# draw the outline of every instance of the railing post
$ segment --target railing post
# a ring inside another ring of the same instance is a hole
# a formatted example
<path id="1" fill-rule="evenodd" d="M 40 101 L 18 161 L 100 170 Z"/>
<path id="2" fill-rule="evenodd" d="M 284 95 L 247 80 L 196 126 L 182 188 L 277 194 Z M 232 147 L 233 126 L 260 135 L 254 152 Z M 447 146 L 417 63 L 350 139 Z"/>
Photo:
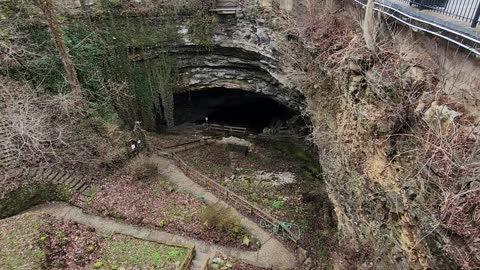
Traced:
<path id="1" fill-rule="evenodd" d="M 480 2 L 477 8 L 476 12 L 473 19 L 471 27 L 474 28 L 476 27 L 479 21 L 480 15 Z"/>

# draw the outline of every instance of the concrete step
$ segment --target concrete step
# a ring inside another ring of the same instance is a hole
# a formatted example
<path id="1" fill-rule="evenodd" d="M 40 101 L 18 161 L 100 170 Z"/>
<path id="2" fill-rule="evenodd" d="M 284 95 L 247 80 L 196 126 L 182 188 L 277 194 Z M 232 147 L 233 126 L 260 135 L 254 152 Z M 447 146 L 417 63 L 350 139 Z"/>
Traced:
<path id="1" fill-rule="evenodd" d="M 61 181 L 66 174 L 64 171 L 59 171 L 57 175 L 51 180 L 53 184 L 57 184 L 61 183 Z"/>
<path id="2" fill-rule="evenodd" d="M 194 259 L 192 262 L 191 270 L 202 270 L 202 268 L 205 264 L 206 262 L 209 258 L 210 257 L 209 254 L 200 252 L 196 252 Z"/>

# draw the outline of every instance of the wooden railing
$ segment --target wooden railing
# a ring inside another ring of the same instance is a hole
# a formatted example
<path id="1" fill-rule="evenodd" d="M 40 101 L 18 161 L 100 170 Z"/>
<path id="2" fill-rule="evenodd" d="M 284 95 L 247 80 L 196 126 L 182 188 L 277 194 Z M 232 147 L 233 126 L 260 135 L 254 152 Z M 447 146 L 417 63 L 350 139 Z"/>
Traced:
<path id="1" fill-rule="evenodd" d="M 184 143 L 168 146 L 162 149 L 164 151 L 168 153 L 176 153 L 184 151 L 195 148 L 199 146 L 200 146 L 211 143 L 212 142 L 206 139 L 198 139 L 200 140 L 196 140 Z"/>
<path id="2" fill-rule="evenodd" d="M 261 209 L 241 196 L 221 185 L 212 179 L 190 166 L 182 159 L 173 153 L 167 154 L 184 173 L 193 180 L 201 185 L 210 189 L 216 194 L 221 196 L 227 203 L 241 212 L 247 212 L 251 215 L 256 217 L 270 226 L 275 227 L 280 225 L 280 221 L 276 218 Z M 296 244 L 298 244 L 299 239 L 297 234 L 286 228 L 281 228 L 285 233 L 286 237 L 291 240 Z"/>
<path id="3" fill-rule="evenodd" d="M 209 5 L 210 3 L 210 11 L 215 12 L 219 14 L 235 14 L 239 11 L 241 11 L 238 0 L 210 0 Z"/>
<path id="4" fill-rule="evenodd" d="M 248 129 L 243 127 L 229 126 L 214 124 L 209 124 L 206 126 L 206 130 L 217 131 L 233 133 L 246 134 Z"/>

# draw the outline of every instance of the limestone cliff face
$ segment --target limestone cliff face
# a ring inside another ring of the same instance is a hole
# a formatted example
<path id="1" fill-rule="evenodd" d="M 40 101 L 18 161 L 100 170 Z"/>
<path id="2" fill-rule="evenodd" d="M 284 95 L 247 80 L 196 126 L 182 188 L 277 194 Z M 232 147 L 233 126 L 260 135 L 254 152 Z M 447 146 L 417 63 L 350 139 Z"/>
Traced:
<path id="1" fill-rule="evenodd" d="M 298 35 L 303 51 L 300 55 L 307 55 L 306 76 L 296 81 L 306 100 L 306 110 L 313 123 L 315 142 L 318 147 L 330 198 L 335 209 L 341 246 L 353 247 L 358 257 L 364 257 L 363 267 L 378 269 L 472 269 L 480 266 L 480 229 L 478 219 L 480 200 L 479 184 L 480 174 L 480 126 L 478 101 L 480 97 L 480 67 L 477 60 L 461 53 L 457 53 L 427 37 L 412 36 L 408 29 L 383 38 L 380 51 L 372 56 L 365 49 L 361 30 L 349 23 L 354 16 L 363 16 L 360 11 L 334 5 L 332 13 L 305 9 L 297 16 L 296 23 L 301 24 L 307 19 L 306 30 L 299 30 Z M 312 15 L 318 18 L 304 18 Z M 313 2 L 308 1 L 310 9 Z"/>
<path id="2" fill-rule="evenodd" d="M 460 70 L 454 74 L 440 72 L 454 66 L 438 68 L 422 48 L 406 56 L 400 53 L 401 42 L 390 40 L 388 44 L 393 51 L 379 56 L 382 60 L 375 60 L 359 48 L 363 47 L 361 35 L 353 30 L 345 31 L 344 43 L 334 42 L 323 50 L 329 51 L 333 56 L 315 59 L 308 65 L 321 65 L 319 69 L 309 67 L 307 71 L 284 61 L 289 52 L 284 43 L 292 42 L 287 33 L 261 18 L 250 20 L 241 18 L 234 23 L 221 23 L 216 26 L 210 46 L 201 46 L 192 42 L 187 25 L 180 26 L 181 40 L 167 47 L 143 47 L 140 53 L 129 54 L 132 61 L 143 61 L 165 52 L 175 56 L 184 80 L 183 91 L 199 91 L 203 89 L 222 87 L 262 93 L 291 108 L 309 114 L 313 124 L 315 142 L 320 152 L 320 161 L 324 170 L 329 196 L 335 208 L 340 240 L 346 245 L 365 254 L 365 267 L 379 269 L 455 269 L 461 265 L 473 266 L 478 264 L 478 246 L 479 228 L 473 217 L 479 208 L 477 183 L 478 175 L 478 150 L 466 151 L 469 146 L 476 150 L 478 139 L 478 116 L 474 114 L 478 97 L 478 67 L 467 59 L 469 69 Z M 319 49 L 305 42 L 304 49 L 295 52 L 299 58 Z M 473 94 L 474 98 L 467 100 L 461 92 Z M 468 233 L 462 233 L 458 226 L 468 226 Z"/>
<path id="3" fill-rule="evenodd" d="M 478 245 L 479 225 L 473 225 L 479 201 L 478 182 L 479 141 L 478 110 L 471 101 L 477 99 L 461 97 L 458 92 L 469 92 L 478 97 L 479 70 L 473 59 L 468 60 L 459 55 L 454 56 L 467 62 L 468 67 L 449 75 L 430 68 L 427 60 L 417 67 L 408 61 L 395 63 L 404 66 L 403 71 L 395 67 L 399 75 L 389 84 L 388 77 L 376 69 L 376 65 L 385 66 L 368 58 L 352 55 L 340 60 L 339 64 L 323 70 L 327 85 L 315 85 L 305 93 L 309 112 L 314 123 L 316 142 L 319 148 L 321 163 L 325 171 L 329 194 L 337 215 L 339 232 L 344 241 L 357 244 L 356 249 L 365 250 L 368 255 L 365 266 L 381 269 L 453 269 L 478 266 L 479 252 Z M 449 93 L 437 80 L 441 77 L 447 81 L 460 77 L 468 83 L 458 83 L 459 87 Z M 352 51 L 351 44 L 342 49 Z M 460 232 L 463 226 L 469 233 Z M 422 59 L 428 58 L 424 50 Z M 462 104 L 470 104 L 470 110 Z"/>
<path id="4" fill-rule="evenodd" d="M 216 88 L 238 89 L 263 94 L 294 110 L 303 111 L 305 107 L 303 95 L 297 90 L 298 85 L 294 84 L 289 78 L 295 74 L 287 73 L 279 63 L 280 54 L 276 50 L 275 37 L 276 33 L 268 28 L 246 20 L 240 20 L 235 23 L 222 23 L 217 25 L 214 30 L 210 46 L 200 46 L 191 40 L 188 27 L 182 24 L 179 33 L 181 37 L 178 43 L 166 47 L 158 48 L 152 47 L 143 49 L 129 56 L 135 61 L 143 61 L 147 59 L 153 59 L 164 53 L 174 56 L 183 78 L 183 86 L 177 91 L 192 91 Z"/>
<path id="5" fill-rule="evenodd" d="M 229 88 L 262 93 L 293 109 L 309 115 L 313 125 L 315 142 L 318 147 L 330 198 L 335 208 L 340 240 L 356 250 L 366 250 L 365 268 L 386 269 L 454 269 L 461 265 L 467 269 L 479 264 L 480 237 L 479 148 L 478 110 L 480 71 L 476 60 L 463 59 L 461 54 L 450 55 L 448 49 L 430 57 L 422 39 L 409 42 L 406 36 L 389 41 L 383 54 L 371 57 L 363 49 L 362 37 L 357 31 L 329 32 L 319 27 L 310 31 L 308 38 L 289 37 L 284 28 L 272 27 L 276 18 L 269 20 L 259 17 L 255 19 L 240 18 L 234 23 L 220 23 L 215 28 L 209 46 L 200 46 L 191 40 L 187 24 L 179 22 L 179 39 L 165 46 L 146 45 L 129 47 L 129 61 L 140 62 L 156 58 L 165 53 L 174 56 L 183 79 L 182 91 L 199 91 L 210 88 Z M 312 57 L 307 68 L 285 62 L 287 52 L 297 57 Z M 420 43 L 414 54 L 406 54 L 402 39 L 413 44 Z M 290 52 L 283 47 L 290 42 L 299 43 L 304 50 Z M 321 24 L 331 30 L 346 26 L 331 23 L 326 19 Z M 339 11 L 334 15 L 345 21 L 352 19 Z M 311 56 L 320 54 L 326 56 L 315 58 Z M 316 35 L 321 37 L 309 43 Z M 73 4 L 75 10 L 82 6 Z M 435 58 L 442 58 L 436 64 Z"/>

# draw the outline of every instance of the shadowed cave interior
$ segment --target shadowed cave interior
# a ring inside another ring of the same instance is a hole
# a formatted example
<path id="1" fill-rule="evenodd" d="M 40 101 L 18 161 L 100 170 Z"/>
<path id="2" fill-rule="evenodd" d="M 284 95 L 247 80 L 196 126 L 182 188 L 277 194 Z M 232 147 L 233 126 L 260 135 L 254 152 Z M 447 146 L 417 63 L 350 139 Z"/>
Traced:
<path id="1" fill-rule="evenodd" d="M 175 112 L 174 116 L 176 125 L 189 124 L 204 124 L 207 116 L 210 124 L 215 124 L 236 126 L 248 128 L 252 133 L 261 133 L 267 127 L 279 126 L 291 119 L 301 119 L 296 112 L 265 95 L 236 89 L 216 88 L 198 91 L 191 91 L 178 94 L 175 95 Z"/>

